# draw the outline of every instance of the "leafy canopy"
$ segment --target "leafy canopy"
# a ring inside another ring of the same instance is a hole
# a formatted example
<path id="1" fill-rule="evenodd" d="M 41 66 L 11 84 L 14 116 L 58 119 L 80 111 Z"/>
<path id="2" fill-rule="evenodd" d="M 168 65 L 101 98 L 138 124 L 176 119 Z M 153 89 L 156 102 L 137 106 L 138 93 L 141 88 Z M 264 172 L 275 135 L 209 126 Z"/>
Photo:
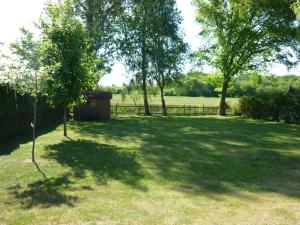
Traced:
<path id="1" fill-rule="evenodd" d="M 13 89 L 20 94 L 27 94 L 32 97 L 37 97 L 42 94 L 45 88 L 45 85 L 47 78 L 44 72 L 41 62 L 41 45 L 40 40 L 36 40 L 33 33 L 28 30 L 24 28 L 21 28 L 21 37 L 16 41 L 11 44 L 10 49 L 10 55 L 6 57 L 5 67 L 4 74 L 6 81 L 9 85 Z"/>
<path id="2" fill-rule="evenodd" d="M 43 40 L 43 62 L 50 78 L 48 82 L 48 90 L 47 92 L 49 101 L 54 105 L 70 107 L 82 101 L 82 94 L 86 91 L 92 89 L 97 83 L 101 74 L 100 72 L 95 72 L 99 62 L 95 52 L 89 52 L 90 42 L 84 26 L 81 21 L 74 16 L 74 13 L 71 0 L 65 0 L 62 2 L 57 4 L 49 3 L 47 11 L 47 17 L 42 20 L 41 24 Z"/>
<path id="3" fill-rule="evenodd" d="M 103 59 L 97 67 L 98 70 L 102 70 L 104 69 L 109 70 L 112 64 L 112 60 L 115 56 L 117 45 L 116 37 L 118 32 L 117 24 L 122 16 L 124 9 L 126 1 L 114 0 L 74 0 L 73 4 L 75 11 L 76 16 L 79 16 L 85 25 L 87 34 L 90 42 L 89 50 L 97 53 L 97 56 Z"/>
<path id="4" fill-rule="evenodd" d="M 156 22 L 159 25 L 155 27 L 155 35 L 151 41 L 152 45 L 150 51 L 150 65 L 154 79 L 161 88 L 176 81 L 182 77 L 182 73 L 181 72 L 188 47 L 186 43 L 184 42 L 180 28 L 180 24 L 182 19 L 179 11 L 176 7 L 176 1 L 159 1 L 154 9 L 158 15 L 154 19 L 158 21 Z"/>
<path id="5" fill-rule="evenodd" d="M 291 65 L 287 58 L 292 54 L 286 46 L 294 46 L 298 44 L 295 41 L 295 21 L 296 17 L 291 7 L 295 0 L 197 0 L 193 0 L 198 9 L 197 20 L 202 26 L 203 30 L 201 34 L 205 42 L 204 46 L 196 55 L 201 63 L 205 63 L 211 65 L 222 72 L 225 79 L 229 80 L 235 75 L 243 71 L 261 68 L 266 63 L 277 60 Z"/>

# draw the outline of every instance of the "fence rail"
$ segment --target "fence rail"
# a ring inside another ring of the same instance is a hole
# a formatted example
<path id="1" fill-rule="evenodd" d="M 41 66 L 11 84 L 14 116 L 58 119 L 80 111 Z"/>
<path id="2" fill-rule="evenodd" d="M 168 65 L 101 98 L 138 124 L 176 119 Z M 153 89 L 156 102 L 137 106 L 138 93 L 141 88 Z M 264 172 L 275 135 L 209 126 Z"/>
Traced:
<path id="1" fill-rule="evenodd" d="M 218 111 L 219 107 L 217 107 L 201 105 L 195 106 L 197 105 L 167 105 L 167 111 L 168 115 L 177 115 L 190 116 L 211 115 L 216 115 Z M 143 115 L 144 113 L 144 106 L 140 104 L 141 105 L 125 105 L 113 104 L 115 105 L 111 105 L 111 114 L 116 116 L 119 115 Z M 163 115 L 162 106 L 160 105 L 149 105 L 149 109 L 151 114 L 159 114 Z M 230 114 L 230 110 L 228 110 L 228 114 Z"/>

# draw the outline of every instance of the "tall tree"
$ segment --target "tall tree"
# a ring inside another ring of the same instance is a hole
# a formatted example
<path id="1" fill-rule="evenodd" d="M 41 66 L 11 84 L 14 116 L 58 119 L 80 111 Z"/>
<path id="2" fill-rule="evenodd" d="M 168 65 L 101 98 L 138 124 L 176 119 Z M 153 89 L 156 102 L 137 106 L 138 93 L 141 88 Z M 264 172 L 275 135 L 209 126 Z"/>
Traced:
<path id="1" fill-rule="evenodd" d="M 81 21 L 74 16 L 74 14 L 71 0 L 64 0 L 57 4 L 49 3 L 47 10 L 47 16 L 41 23 L 43 42 L 44 47 L 43 52 L 44 57 L 43 62 L 48 73 L 49 77 L 47 92 L 50 103 L 64 108 L 64 136 L 67 136 L 67 111 L 82 101 L 84 92 L 93 88 L 98 83 L 100 73 L 95 73 L 95 66 L 97 66 L 97 58 L 95 57 L 95 53 L 90 51 L 89 39 L 84 26 Z"/>
<path id="2" fill-rule="evenodd" d="M 120 31 L 119 35 L 120 41 L 119 49 L 122 56 L 128 69 L 134 73 L 134 77 L 135 83 L 140 84 L 143 94 L 145 113 L 145 115 L 150 115 L 147 86 L 153 83 L 151 60 L 155 46 L 159 44 L 158 38 L 162 35 L 162 30 L 166 28 L 168 29 L 174 29 L 174 27 L 170 28 L 167 27 L 168 24 L 174 26 L 172 23 L 172 18 L 166 16 L 166 7 L 174 9 L 174 0 L 156 0 L 152 1 L 148 0 L 132 0 L 127 2 L 122 18 L 119 22 L 120 26 Z"/>
<path id="3" fill-rule="evenodd" d="M 212 66 L 220 71 L 223 76 L 223 84 L 220 103 L 219 115 L 226 115 L 226 98 L 228 86 L 233 77 L 244 71 L 259 68 L 269 62 L 277 60 L 284 62 L 288 62 L 287 58 L 289 49 L 284 47 L 291 45 L 295 45 L 295 23 L 296 17 L 291 7 L 296 0 L 197 0 L 193 0 L 198 9 L 197 20 L 202 26 L 203 30 L 201 35 L 205 41 L 205 45 L 196 55 L 201 62 Z"/>
<path id="4" fill-rule="evenodd" d="M 158 26 L 155 27 L 155 35 L 152 41 L 152 47 L 150 51 L 150 67 L 151 65 L 153 79 L 155 80 L 160 90 L 163 113 L 166 117 L 167 113 L 166 105 L 164 97 L 164 89 L 166 85 L 170 85 L 180 78 L 182 74 L 181 70 L 183 67 L 182 63 L 184 59 L 184 55 L 187 51 L 187 44 L 184 43 L 180 30 L 179 26 L 181 22 L 181 18 L 180 13 L 176 7 L 176 2 L 171 0 L 169 1 L 160 1 L 156 4 L 154 9 L 157 11 L 155 19 Z"/>
<path id="5" fill-rule="evenodd" d="M 149 76 L 149 56 L 148 52 L 150 47 L 149 42 L 152 37 L 153 33 L 153 25 L 154 27 L 153 19 L 154 17 L 152 7 L 153 2 L 148 0 L 132 0 L 132 4 L 129 4 L 129 7 L 125 9 L 124 15 L 119 23 L 121 31 L 119 35 L 121 40 L 119 49 L 121 54 L 124 58 L 126 65 L 128 69 L 134 72 L 134 83 L 140 84 L 143 91 L 143 96 L 145 112 L 144 111 L 145 115 L 150 115 L 147 87 L 150 79 Z"/>
<path id="6" fill-rule="evenodd" d="M 117 23 L 120 19 L 124 10 L 125 4 L 126 6 L 126 1 L 122 0 L 74 0 L 73 4 L 75 9 L 75 14 L 79 16 L 85 24 L 87 34 L 91 42 L 90 49 L 88 49 L 92 52 L 96 52 L 98 57 L 102 59 L 101 63 L 98 65 L 98 69 L 102 70 L 104 68 L 108 70 L 112 63 L 116 50 L 116 35 L 118 32 L 117 27 Z"/>

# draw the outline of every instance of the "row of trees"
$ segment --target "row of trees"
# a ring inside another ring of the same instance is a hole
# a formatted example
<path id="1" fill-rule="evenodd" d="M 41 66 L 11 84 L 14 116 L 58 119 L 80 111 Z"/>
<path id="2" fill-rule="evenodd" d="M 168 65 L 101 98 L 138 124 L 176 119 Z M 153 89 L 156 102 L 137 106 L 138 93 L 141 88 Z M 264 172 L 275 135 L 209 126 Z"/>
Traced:
<path id="1" fill-rule="evenodd" d="M 125 63 L 130 71 L 134 73 L 134 77 L 131 82 L 131 86 L 142 87 L 145 111 L 145 115 L 150 115 L 147 89 L 149 84 L 156 82 L 160 90 L 163 110 L 164 114 L 167 114 L 164 97 L 164 89 L 166 85 L 172 83 L 180 73 L 181 65 L 184 59 L 184 55 L 187 51 L 187 45 L 183 40 L 179 27 L 181 20 L 180 12 L 177 10 L 175 0 L 159 0 L 153 1 L 142 0 L 138 1 L 133 1 L 132 7 L 127 7 L 120 21 L 122 33 L 120 33 L 120 43 L 119 50 L 121 58 Z"/>
<path id="2" fill-rule="evenodd" d="M 290 89 L 300 90 L 300 77 L 295 75 L 286 75 L 282 76 L 270 75 L 264 75 L 254 71 L 250 71 L 234 78 L 233 78 L 229 84 L 227 95 L 229 97 L 239 97 L 252 95 L 267 92 L 271 93 L 286 92 Z M 177 82 L 165 87 L 164 94 L 166 96 L 170 96 L 209 97 L 217 97 L 221 94 L 223 81 L 222 80 L 222 74 L 218 73 L 204 73 L 196 71 L 181 75 Z M 121 86 L 111 85 L 113 86 L 98 87 L 97 89 L 108 91 L 120 95 L 124 98 L 130 95 L 130 98 L 140 100 L 141 93 L 138 89 L 134 89 L 130 86 L 125 85 Z M 157 96 L 159 93 L 159 87 L 154 84 L 148 90 L 149 95 Z"/>
<path id="3" fill-rule="evenodd" d="M 275 76 L 277 75 L 263 75 L 255 71 L 251 71 L 240 75 L 233 78 L 229 84 L 228 88 L 227 97 L 239 97 L 247 95 L 252 95 L 256 93 L 262 92 L 266 90 L 274 92 L 282 91 L 284 92 L 290 87 L 300 90 L 300 77 L 295 75 Z M 164 95 L 171 96 L 185 96 L 196 97 L 200 96 L 209 97 L 217 97 L 221 94 L 222 90 L 222 74 L 218 73 L 208 73 L 194 72 L 190 72 L 183 76 L 183 78 L 177 84 L 167 88 Z M 122 88 L 115 88 L 115 92 L 121 93 Z"/>
<path id="4" fill-rule="evenodd" d="M 283 0 L 279 1 L 259 0 L 192 0 L 197 10 L 197 20 L 202 28 L 199 40 L 204 42 L 203 47 L 193 54 L 192 61 L 199 66 L 208 65 L 215 69 L 216 74 L 221 74 L 216 84 L 222 82 L 219 115 L 226 115 L 226 101 L 231 81 L 245 72 L 264 69 L 269 63 L 280 62 L 292 67 L 298 63 L 299 43 L 297 37 L 297 14 L 300 3 L 296 0 Z M 174 1 L 134 1 L 132 7 L 126 8 L 120 19 L 122 33 L 119 48 L 121 57 L 130 71 L 135 72 L 130 86 L 139 88 L 143 91 L 145 114 L 149 116 L 147 85 L 156 84 L 160 89 L 164 114 L 166 114 L 164 99 L 164 89 L 167 84 L 173 85 L 180 75 L 180 70 L 187 51 L 187 46 L 183 41 L 179 27 L 181 21 L 180 14 Z"/>

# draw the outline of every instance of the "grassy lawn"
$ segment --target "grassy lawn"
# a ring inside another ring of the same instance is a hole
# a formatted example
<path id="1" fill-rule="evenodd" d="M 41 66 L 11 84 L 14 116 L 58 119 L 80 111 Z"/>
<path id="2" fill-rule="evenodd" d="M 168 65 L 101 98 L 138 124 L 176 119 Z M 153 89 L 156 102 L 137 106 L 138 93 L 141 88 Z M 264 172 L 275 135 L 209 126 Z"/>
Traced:
<path id="1" fill-rule="evenodd" d="M 220 101 L 220 98 L 214 97 L 195 97 L 175 96 L 166 96 L 165 98 L 167 106 L 168 105 L 201 105 L 202 107 L 203 103 L 206 106 L 218 106 Z M 115 94 L 114 93 L 112 101 L 112 104 L 134 104 L 134 102 L 131 96 L 127 96 L 125 100 L 123 101 L 121 97 L 121 95 Z M 149 96 L 149 103 L 152 104 L 161 104 L 161 101 L 160 96 L 156 95 L 158 96 Z M 238 99 L 239 98 L 227 98 L 227 102 L 232 105 L 236 103 Z M 144 98 L 140 97 L 137 102 L 137 104 L 143 104 L 143 99 Z"/>
<path id="2" fill-rule="evenodd" d="M 49 224 L 125 224 L 135 225 L 190 224 L 221 225 L 225 224 L 294 225 L 300 224 L 300 126 L 262 122 L 238 118 L 202 117 L 172 117 L 168 118 L 156 117 L 121 117 L 105 123 L 90 122 L 70 123 L 69 139 L 62 138 L 62 126 L 57 127 L 54 131 L 41 135 L 37 141 L 39 165 L 50 181 L 46 182 L 30 161 L 31 142 L 24 142 L 9 155 L 0 156 L 0 224 L 22 225 Z"/>

